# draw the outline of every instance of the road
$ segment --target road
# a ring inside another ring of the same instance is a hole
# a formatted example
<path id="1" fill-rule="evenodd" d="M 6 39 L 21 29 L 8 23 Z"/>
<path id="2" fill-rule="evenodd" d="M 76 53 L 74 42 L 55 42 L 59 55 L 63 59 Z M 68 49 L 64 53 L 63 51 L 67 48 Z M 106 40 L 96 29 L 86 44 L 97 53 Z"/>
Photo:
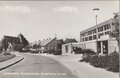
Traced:
<path id="1" fill-rule="evenodd" d="M 20 62 L 16 64 L 1 71 L 0 72 L 0 78 L 78 78 L 72 74 L 72 72 L 67 69 L 67 68 L 57 61 L 48 57 L 29 54 L 21 54 L 24 56 L 24 60 L 23 60 Z"/>

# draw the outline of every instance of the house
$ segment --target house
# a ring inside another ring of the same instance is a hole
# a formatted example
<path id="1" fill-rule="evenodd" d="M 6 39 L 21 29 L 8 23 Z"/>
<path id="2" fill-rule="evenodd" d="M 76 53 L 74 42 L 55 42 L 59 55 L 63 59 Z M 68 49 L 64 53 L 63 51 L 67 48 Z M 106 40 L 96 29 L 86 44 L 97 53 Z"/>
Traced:
<path id="1" fill-rule="evenodd" d="M 57 40 L 56 36 L 55 38 L 51 39 L 51 38 L 41 41 L 41 50 L 42 52 L 46 52 L 58 50 L 61 50 L 63 42 L 63 40 Z"/>
<path id="2" fill-rule="evenodd" d="M 21 49 L 22 47 L 22 43 L 20 39 L 20 37 L 6 36 L 4 36 L 1 41 L 2 43 L 2 50 L 7 51 L 17 51 Z"/>
<path id="3" fill-rule="evenodd" d="M 19 34 L 19 35 L 15 37 L 13 36 L 5 36 L 7 35 L 3 36 L 3 37 L 1 41 L 1 45 L 3 46 L 1 46 L 3 51 L 18 51 L 22 50 L 24 46 L 27 44 L 29 44 L 27 40 L 26 40 L 22 34 Z M 25 42 L 25 45 L 24 44 Z"/>
<path id="4" fill-rule="evenodd" d="M 82 45 L 83 43 L 86 49 L 91 49 L 95 51 L 96 53 L 98 51 L 99 54 L 108 54 L 115 51 L 118 51 L 118 45 L 116 44 L 118 44 L 117 40 L 109 35 L 114 29 L 114 27 L 115 27 L 113 23 L 114 21 L 114 19 L 112 18 L 99 24 L 89 28 L 80 32 L 80 41 Z M 98 43 L 96 39 L 96 38 L 98 38 Z"/>

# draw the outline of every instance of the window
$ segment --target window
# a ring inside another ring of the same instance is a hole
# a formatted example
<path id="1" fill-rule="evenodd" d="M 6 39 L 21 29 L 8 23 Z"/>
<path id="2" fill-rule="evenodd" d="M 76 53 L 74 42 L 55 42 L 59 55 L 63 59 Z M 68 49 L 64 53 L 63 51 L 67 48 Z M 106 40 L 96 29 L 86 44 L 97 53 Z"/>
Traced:
<path id="1" fill-rule="evenodd" d="M 98 28 L 98 32 L 100 32 L 100 28 Z"/>
<path id="2" fill-rule="evenodd" d="M 88 37 L 85 37 L 85 41 L 88 41 Z"/>
<path id="3" fill-rule="evenodd" d="M 92 31 L 88 31 L 88 34 L 86 35 L 91 35 L 92 33 Z"/>
<path id="4" fill-rule="evenodd" d="M 110 31 L 106 31 L 105 34 L 105 35 L 110 34 Z"/>
<path id="5" fill-rule="evenodd" d="M 104 30 L 107 30 L 107 28 L 105 24 L 104 26 Z"/>
<path id="6" fill-rule="evenodd" d="M 89 40 L 92 40 L 92 36 L 89 36 Z"/>
<path id="7" fill-rule="evenodd" d="M 96 29 L 94 29 L 93 32 L 93 34 L 96 33 Z"/>
<path id="8" fill-rule="evenodd" d="M 105 36 L 107 33 L 108 32 L 105 32 Z"/>
<path id="9" fill-rule="evenodd" d="M 104 31 L 103 30 L 103 26 L 98 28 L 98 32 Z"/>
<path id="10" fill-rule="evenodd" d="M 103 31 L 103 27 L 104 26 L 100 27 L 100 31 Z"/>
<path id="11" fill-rule="evenodd" d="M 107 34 L 111 33 L 109 32 L 111 31 L 107 31 Z"/>
<path id="12" fill-rule="evenodd" d="M 111 28 L 110 24 L 108 24 L 104 26 L 104 29 L 107 30 Z"/>
<path id="13" fill-rule="evenodd" d="M 96 35 L 93 35 L 93 40 L 96 39 Z"/>

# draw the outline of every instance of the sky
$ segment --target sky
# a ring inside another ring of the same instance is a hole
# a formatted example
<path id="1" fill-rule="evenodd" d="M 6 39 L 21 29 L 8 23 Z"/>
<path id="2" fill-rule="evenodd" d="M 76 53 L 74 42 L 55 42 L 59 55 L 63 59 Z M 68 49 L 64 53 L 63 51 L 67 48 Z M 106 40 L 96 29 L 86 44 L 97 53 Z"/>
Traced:
<path id="1" fill-rule="evenodd" d="M 90 27 L 95 25 L 95 16 L 93 10 L 94 8 L 98 8 L 100 9 L 98 13 L 98 23 L 100 23 L 109 19 L 113 17 L 114 16 L 113 13 L 115 12 L 119 12 L 119 2 L 117 1 L 0 1 L 0 39 L 5 35 L 14 36 L 16 36 L 20 33 L 22 33 L 26 38 L 29 42 L 33 42 L 39 40 L 41 40 L 49 38 L 54 38 L 56 33 L 57 38 L 59 39 L 74 38 L 78 41 L 80 41 L 80 31 L 82 31 Z"/>

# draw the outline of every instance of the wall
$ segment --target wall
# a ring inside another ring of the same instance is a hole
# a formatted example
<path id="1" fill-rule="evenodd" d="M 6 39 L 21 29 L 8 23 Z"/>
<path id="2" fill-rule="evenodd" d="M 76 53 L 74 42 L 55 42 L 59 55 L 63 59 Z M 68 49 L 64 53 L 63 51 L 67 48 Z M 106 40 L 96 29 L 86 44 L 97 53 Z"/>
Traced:
<path id="1" fill-rule="evenodd" d="M 108 52 L 110 53 L 116 51 L 118 52 L 118 44 L 117 40 L 113 39 L 112 39 L 108 41 Z"/>
<path id="2" fill-rule="evenodd" d="M 93 42 L 87 42 L 86 45 L 86 49 L 91 49 L 96 52 L 97 52 L 96 47 L 97 46 L 95 41 Z"/>

